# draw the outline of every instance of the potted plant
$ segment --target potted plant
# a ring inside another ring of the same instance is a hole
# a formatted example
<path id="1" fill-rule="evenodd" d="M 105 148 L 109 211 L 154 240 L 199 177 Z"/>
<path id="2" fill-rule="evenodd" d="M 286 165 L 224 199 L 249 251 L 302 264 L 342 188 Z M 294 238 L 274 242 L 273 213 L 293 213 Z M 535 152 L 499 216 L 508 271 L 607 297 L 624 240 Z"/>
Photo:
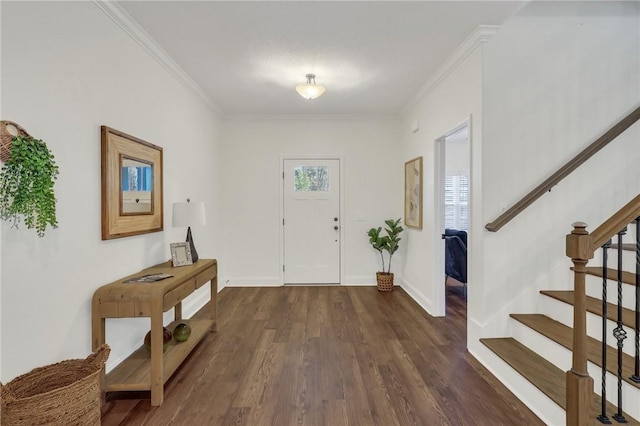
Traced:
<path id="1" fill-rule="evenodd" d="M 395 220 L 389 219 L 384 221 L 386 225 L 385 229 L 386 235 L 382 236 L 382 227 L 372 228 L 368 231 L 369 241 L 374 249 L 380 253 L 382 267 L 382 271 L 376 272 L 377 284 L 378 291 L 392 291 L 394 283 L 394 274 L 390 272 L 391 266 L 391 261 L 394 254 L 398 249 L 400 239 L 399 234 L 404 230 L 400 223 L 400 219 Z M 389 257 L 387 270 L 385 272 L 385 265 L 384 250 L 388 253 Z"/>
<path id="2" fill-rule="evenodd" d="M 22 217 L 28 229 L 35 229 L 38 236 L 43 237 L 48 224 L 53 228 L 57 228 L 56 209 L 56 200 L 54 192 L 54 182 L 57 178 L 59 172 L 53 156 L 44 142 L 24 134 L 12 137 L 9 156 L 0 172 L 0 219 L 13 221 L 13 226 L 17 227 Z"/>

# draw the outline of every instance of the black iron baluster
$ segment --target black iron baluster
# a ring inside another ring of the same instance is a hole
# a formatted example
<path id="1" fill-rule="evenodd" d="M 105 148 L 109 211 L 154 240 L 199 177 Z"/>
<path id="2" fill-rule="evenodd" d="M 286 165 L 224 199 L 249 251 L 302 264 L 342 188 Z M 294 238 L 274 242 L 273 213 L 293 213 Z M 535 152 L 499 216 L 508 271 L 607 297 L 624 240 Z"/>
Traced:
<path id="1" fill-rule="evenodd" d="M 602 270 L 602 336 L 601 359 L 602 363 L 601 374 L 601 413 L 597 418 L 602 424 L 612 424 L 606 413 L 606 406 L 607 402 L 606 395 L 607 353 L 607 291 L 608 269 L 607 265 L 608 259 L 608 250 L 611 246 L 611 239 L 602 246 L 602 263 L 603 261 Z"/>
<path id="2" fill-rule="evenodd" d="M 617 368 L 618 390 L 618 402 L 617 413 L 612 416 L 618 423 L 628 423 L 622 412 L 622 368 L 623 346 L 623 342 L 627 334 L 623 327 L 622 316 L 622 253 L 623 243 L 622 238 L 626 233 L 626 227 L 619 232 L 617 240 L 618 244 L 618 260 L 617 264 L 618 268 L 617 277 L 618 290 L 617 297 L 617 326 L 613 331 L 613 335 L 617 340 L 618 370 Z"/>
<path id="3" fill-rule="evenodd" d="M 636 280 L 635 285 L 635 359 L 634 374 L 629 378 L 636 383 L 640 383 L 640 304 L 640 217 L 635 219 L 636 235 L 636 267 L 635 276 Z"/>

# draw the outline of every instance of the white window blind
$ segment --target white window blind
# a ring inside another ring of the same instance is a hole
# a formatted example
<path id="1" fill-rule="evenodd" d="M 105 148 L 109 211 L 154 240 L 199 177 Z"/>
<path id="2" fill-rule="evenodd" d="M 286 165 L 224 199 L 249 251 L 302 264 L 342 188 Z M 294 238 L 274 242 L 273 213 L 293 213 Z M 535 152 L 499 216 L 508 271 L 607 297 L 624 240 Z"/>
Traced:
<path id="1" fill-rule="evenodd" d="M 468 225 L 469 209 L 468 205 L 469 195 L 469 178 L 467 174 L 456 172 L 449 174 L 448 172 L 445 176 L 445 228 L 451 228 L 461 230 L 468 231 Z"/>

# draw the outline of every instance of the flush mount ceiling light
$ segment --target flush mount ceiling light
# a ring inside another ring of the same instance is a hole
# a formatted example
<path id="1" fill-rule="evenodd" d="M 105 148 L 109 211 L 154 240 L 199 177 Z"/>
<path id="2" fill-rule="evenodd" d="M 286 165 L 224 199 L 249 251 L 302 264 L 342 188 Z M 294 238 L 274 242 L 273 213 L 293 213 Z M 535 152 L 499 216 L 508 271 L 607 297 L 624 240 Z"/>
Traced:
<path id="1" fill-rule="evenodd" d="M 308 99 L 313 99 L 317 98 L 325 92 L 325 88 L 321 85 L 315 83 L 315 74 L 307 74 L 306 77 L 307 82 L 296 86 L 296 90 L 303 98 Z"/>

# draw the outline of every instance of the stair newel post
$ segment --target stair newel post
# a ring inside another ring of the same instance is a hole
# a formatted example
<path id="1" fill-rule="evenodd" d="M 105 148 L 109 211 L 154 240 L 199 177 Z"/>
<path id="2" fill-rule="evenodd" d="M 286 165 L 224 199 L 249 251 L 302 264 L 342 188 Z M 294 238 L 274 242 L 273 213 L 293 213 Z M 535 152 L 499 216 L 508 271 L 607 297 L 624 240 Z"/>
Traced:
<path id="1" fill-rule="evenodd" d="M 566 422 L 568 426 L 587 425 L 590 421 L 590 413 L 594 403 L 593 394 L 593 379 L 588 375 L 587 363 L 586 304 L 585 277 L 587 263 L 593 256 L 593 250 L 591 238 L 586 228 L 587 224 L 580 222 L 572 224 L 574 229 L 566 238 L 566 255 L 571 258 L 574 265 L 574 307 L 573 330 L 573 349 L 572 368 L 566 373 Z"/>
<path id="2" fill-rule="evenodd" d="M 636 241 L 635 248 L 636 253 L 635 286 L 635 326 L 634 330 L 635 338 L 635 349 L 634 374 L 629 378 L 636 383 L 640 383 L 640 216 L 635 221 L 636 236 L 635 237 Z"/>
<path id="3" fill-rule="evenodd" d="M 604 424 L 612 424 L 606 413 L 607 400 L 606 395 L 607 353 L 607 310 L 608 304 L 607 300 L 608 262 L 608 250 L 611 246 L 611 240 L 608 240 L 602 247 L 602 322 L 601 360 L 601 414 L 597 417 L 600 422 Z"/>

